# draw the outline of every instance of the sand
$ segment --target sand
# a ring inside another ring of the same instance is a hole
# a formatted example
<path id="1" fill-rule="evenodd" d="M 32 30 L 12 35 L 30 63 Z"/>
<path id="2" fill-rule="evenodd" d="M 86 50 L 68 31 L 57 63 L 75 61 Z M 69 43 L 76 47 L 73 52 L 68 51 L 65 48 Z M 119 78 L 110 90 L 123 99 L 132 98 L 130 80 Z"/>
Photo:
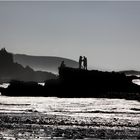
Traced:
<path id="1" fill-rule="evenodd" d="M 54 139 L 89 139 L 87 140 L 100 138 L 105 139 L 140 139 L 140 121 L 135 124 L 131 123 L 132 122 L 126 124 L 122 123 L 119 120 L 119 123 L 117 122 L 118 120 L 110 120 L 110 122 L 103 122 L 100 120 L 97 121 L 97 119 L 85 117 L 86 118 L 82 117 L 77 118 L 68 116 L 60 115 L 55 115 L 45 114 L 37 112 L 21 113 L 6 113 L 2 112 L 4 113 L 0 113 L 0 139 L 6 140 L 9 139 L 14 140 L 16 139 L 21 140 L 26 139 L 32 140 L 41 139 L 45 140 Z"/>

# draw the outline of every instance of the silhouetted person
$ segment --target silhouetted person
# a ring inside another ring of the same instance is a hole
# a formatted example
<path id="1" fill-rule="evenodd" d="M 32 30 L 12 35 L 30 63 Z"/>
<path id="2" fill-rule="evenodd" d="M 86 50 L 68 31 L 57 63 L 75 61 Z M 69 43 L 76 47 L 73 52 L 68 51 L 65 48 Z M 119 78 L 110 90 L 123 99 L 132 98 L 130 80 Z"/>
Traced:
<path id="1" fill-rule="evenodd" d="M 83 61 L 84 69 L 87 70 L 87 59 L 84 55 Z"/>
<path id="2" fill-rule="evenodd" d="M 82 67 L 82 56 L 80 56 L 79 59 L 79 69 L 83 68 Z"/>
<path id="3" fill-rule="evenodd" d="M 64 64 L 64 61 L 62 61 L 60 67 L 63 68 L 67 65 Z"/>
<path id="4" fill-rule="evenodd" d="M 87 56 L 85 59 L 85 67 L 87 71 Z"/>

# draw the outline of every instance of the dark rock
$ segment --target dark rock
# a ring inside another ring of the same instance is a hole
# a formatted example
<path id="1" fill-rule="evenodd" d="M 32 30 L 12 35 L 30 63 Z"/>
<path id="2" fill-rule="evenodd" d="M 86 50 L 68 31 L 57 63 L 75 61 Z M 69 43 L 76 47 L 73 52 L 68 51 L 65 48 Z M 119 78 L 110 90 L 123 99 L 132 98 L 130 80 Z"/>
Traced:
<path id="1" fill-rule="evenodd" d="M 33 82 L 29 82 L 11 81 L 9 86 L 4 93 L 4 95 L 11 96 L 47 96 L 63 97 L 67 98 L 72 97 L 72 98 L 77 97 L 82 97 L 86 98 L 90 97 L 99 98 L 123 98 L 131 100 L 140 100 L 140 86 L 136 85 L 137 84 L 132 83 L 132 78 L 128 77 L 123 73 L 117 72 L 105 72 L 94 70 L 86 70 L 75 68 L 64 67 L 60 67 L 59 70 L 59 76 L 57 79 L 47 80 L 46 79 L 45 86 L 38 85 L 37 83 Z"/>

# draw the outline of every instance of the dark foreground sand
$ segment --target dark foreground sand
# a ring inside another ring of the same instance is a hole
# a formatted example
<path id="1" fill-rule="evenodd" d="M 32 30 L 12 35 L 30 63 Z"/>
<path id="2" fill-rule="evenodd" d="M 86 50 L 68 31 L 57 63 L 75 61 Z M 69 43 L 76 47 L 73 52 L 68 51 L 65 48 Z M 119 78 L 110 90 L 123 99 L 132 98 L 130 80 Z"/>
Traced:
<path id="1" fill-rule="evenodd" d="M 16 139 L 21 140 L 32 140 L 41 139 L 45 140 L 54 139 L 89 139 L 87 140 L 94 139 L 140 139 L 140 122 L 134 125 L 133 123 L 127 123 L 127 125 L 123 123 L 118 123 L 117 120 L 111 120 L 115 123 L 109 122 L 94 121 L 94 119 L 80 118 L 77 119 L 73 117 L 58 115 L 53 115 L 43 114 L 36 112 L 31 112 L 29 113 L 0 113 L 0 139 L 5 140 L 9 139 L 14 140 Z"/>

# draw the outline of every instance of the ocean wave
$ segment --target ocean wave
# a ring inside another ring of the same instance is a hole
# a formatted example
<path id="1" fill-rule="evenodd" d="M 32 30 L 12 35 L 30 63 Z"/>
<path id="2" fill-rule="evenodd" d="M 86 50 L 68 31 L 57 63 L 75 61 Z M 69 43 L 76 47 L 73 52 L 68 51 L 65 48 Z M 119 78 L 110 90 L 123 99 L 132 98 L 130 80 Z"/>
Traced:
<path id="1" fill-rule="evenodd" d="M 28 106 L 32 104 L 12 104 L 0 103 L 0 105 L 13 106 Z"/>
<path id="2" fill-rule="evenodd" d="M 91 111 L 64 111 L 60 110 L 56 110 L 52 112 L 54 112 L 68 113 L 99 113 L 112 114 L 140 114 L 140 112 L 124 112 L 110 111 L 103 111 L 99 110 Z M 136 111 L 140 111 L 140 110 L 136 110 Z"/>

